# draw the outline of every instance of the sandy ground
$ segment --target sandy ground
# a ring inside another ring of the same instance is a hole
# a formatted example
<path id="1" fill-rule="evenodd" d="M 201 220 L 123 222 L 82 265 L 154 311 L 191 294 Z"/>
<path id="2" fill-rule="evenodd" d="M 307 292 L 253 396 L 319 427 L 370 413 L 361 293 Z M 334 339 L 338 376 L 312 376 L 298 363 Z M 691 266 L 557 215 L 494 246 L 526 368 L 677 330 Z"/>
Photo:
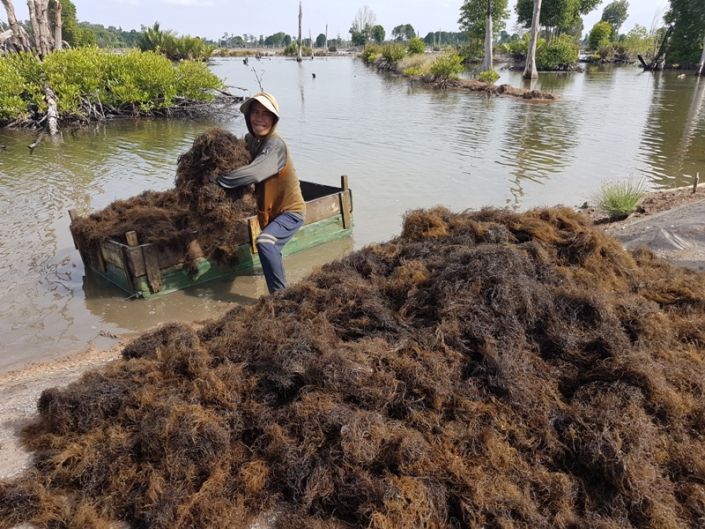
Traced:
<path id="1" fill-rule="evenodd" d="M 19 434 L 21 430 L 36 414 L 36 403 L 42 391 L 50 387 L 63 386 L 79 378 L 80 374 L 87 369 L 100 366 L 117 357 L 124 344 L 120 342 L 108 351 L 100 351 L 92 348 L 57 361 L 32 364 L 20 370 L 0 374 L 0 479 L 10 477 L 27 468 L 30 463 L 30 454 L 20 445 Z"/>

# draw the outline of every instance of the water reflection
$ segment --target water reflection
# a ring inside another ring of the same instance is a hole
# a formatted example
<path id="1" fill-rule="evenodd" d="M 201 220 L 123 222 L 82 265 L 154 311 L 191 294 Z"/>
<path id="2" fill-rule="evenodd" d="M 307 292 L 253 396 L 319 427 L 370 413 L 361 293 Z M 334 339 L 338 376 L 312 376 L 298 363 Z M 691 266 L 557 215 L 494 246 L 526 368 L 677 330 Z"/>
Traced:
<path id="1" fill-rule="evenodd" d="M 532 85 L 530 81 L 523 87 L 534 90 L 539 85 L 541 91 L 544 91 L 560 93 L 570 88 L 577 80 L 577 75 L 572 72 L 557 72 L 555 73 L 542 73 L 540 80 L 540 85 L 534 84 Z"/>
<path id="2" fill-rule="evenodd" d="M 500 163 L 506 166 L 512 176 L 510 191 L 513 198 L 508 204 L 515 208 L 519 207 L 524 194 L 524 184 L 527 180 L 540 185 L 553 174 L 561 172 L 572 162 L 570 151 L 577 145 L 578 139 L 576 123 L 572 116 L 568 105 L 559 103 L 549 108 L 544 105 L 527 104 L 514 113 L 509 115 L 504 139 L 500 152 Z"/>
<path id="3" fill-rule="evenodd" d="M 216 60 L 212 68 L 233 89 L 249 95 L 260 90 L 259 81 L 279 99 L 283 116 L 278 128 L 287 142 L 301 178 L 338 186 L 340 174 L 348 174 L 355 198 L 355 236 L 341 252 L 313 251 L 287 270 L 302 277 L 317 263 L 368 243 L 385 240 L 399 233 L 402 215 L 409 209 L 442 204 L 456 210 L 490 205 L 523 208 L 560 203 L 576 205 L 592 197 L 604 180 L 639 176 L 656 185 L 685 185 L 684 175 L 702 171 L 705 149 L 705 81 L 689 76 L 683 80 L 670 73 L 644 74 L 633 68 L 591 68 L 584 74 L 541 75 L 535 88 L 556 92 L 561 101 L 544 106 L 509 97 L 490 98 L 464 91 L 437 91 L 395 76 L 381 75 L 358 60 L 332 58 L 301 62 L 277 59 L 254 62 L 256 73 L 236 58 Z M 0 369 L 39 355 L 74 351 L 101 340 L 100 331 L 119 334 L 170 319 L 202 319 L 239 303 L 247 303 L 265 292 L 261 277 L 242 278 L 227 284 L 213 284 L 146 303 L 127 301 L 123 293 L 84 280 L 84 271 L 68 230 L 68 208 L 89 212 L 148 189 L 160 190 L 173 186 L 177 157 L 188 149 L 195 136 L 216 123 L 238 134 L 245 134 L 243 119 L 227 114 L 218 119 L 116 121 L 74 131 L 67 130 L 54 141 L 43 141 L 31 156 L 27 147 L 36 137 L 24 131 L 0 131 L 0 209 L 0 277 L 6 292 L 22 293 L 0 299 L 0 333 L 3 337 Z M 502 71 L 500 82 L 522 85 L 521 72 Z"/>
<path id="4" fill-rule="evenodd" d="M 703 155 L 705 151 L 705 114 L 703 110 L 705 94 L 705 81 L 695 76 L 678 77 L 671 73 L 653 73 L 653 99 L 649 108 L 647 125 L 642 132 L 642 146 L 654 170 L 653 181 L 661 187 L 675 187 L 689 185 L 692 181 L 692 176 L 702 169 Z"/>

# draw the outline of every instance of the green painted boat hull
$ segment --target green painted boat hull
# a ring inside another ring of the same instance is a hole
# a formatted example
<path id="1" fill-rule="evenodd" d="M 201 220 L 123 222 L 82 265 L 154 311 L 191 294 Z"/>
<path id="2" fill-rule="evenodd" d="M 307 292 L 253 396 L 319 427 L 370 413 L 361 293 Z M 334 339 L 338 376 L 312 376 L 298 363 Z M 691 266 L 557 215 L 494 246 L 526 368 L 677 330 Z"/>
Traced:
<path id="1" fill-rule="evenodd" d="M 110 239 L 102 241 L 99 249 L 82 249 L 77 245 L 86 269 L 115 285 L 133 297 L 147 299 L 205 283 L 213 280 L 257 273 L 261 268 L 258 254 L 253 252 L 253 242 L 260 231 L 256 217 L 249 217 L 236 227 L 236 240 L 240 241 L 235 258 L 227 265 L 211 261 L 202 260 L 196 268 L 184 265 L 184 257 L 159 250 L 151 244 L 139 245 L 135 236 L 130 246 Z M 289 255 L 350 236 L 352 232 L 352 193 L 347 184 L 347 176 L 342 176 L 340 188 L 309 182 L 301 182 L 302 193 L 306 202 L 306 223 L 284 247 L 283 256 Z M 72 210 L 70 214 L 73 222 L 79 216 Z"/>

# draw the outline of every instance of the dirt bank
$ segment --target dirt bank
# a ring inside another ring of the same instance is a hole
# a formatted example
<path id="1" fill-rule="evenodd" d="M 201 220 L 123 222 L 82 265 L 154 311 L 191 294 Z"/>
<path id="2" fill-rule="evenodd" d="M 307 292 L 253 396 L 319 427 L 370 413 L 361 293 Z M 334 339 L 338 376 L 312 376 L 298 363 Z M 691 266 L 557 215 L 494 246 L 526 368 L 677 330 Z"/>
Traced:
<path id="1" fill-rule="evenodd" d="M 110 349 L 102 351 L 91 348 L 63 359 L 44 363 L 35 363 L 17 371 L 0 373 L 0 478 L 7 478 L 27 468 L 30 461 L 30 453 L 21 446 L 18 433 L 36 413 L 36 404 L 42 391 L 50 387 L 63 386 L 75 381 L 83 371 L 99 367 L 118 357 L 125 343 L 119 343 Z"/>

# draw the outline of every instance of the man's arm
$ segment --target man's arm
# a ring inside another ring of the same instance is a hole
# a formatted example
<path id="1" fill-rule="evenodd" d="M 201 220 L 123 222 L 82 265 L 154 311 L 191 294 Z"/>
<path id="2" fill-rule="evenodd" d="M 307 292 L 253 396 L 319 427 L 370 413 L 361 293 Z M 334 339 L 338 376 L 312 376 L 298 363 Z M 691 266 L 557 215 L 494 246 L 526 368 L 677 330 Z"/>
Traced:
<path id="1" fill-rule="evenodd" d="M 234 171 L 225 175 L 218 176 L 214 181 L 224 188 L 234 188 L 259 183 L 274 175 L 283 169 L 286 163 L 286 147 L 283 141 L 278 137 L 267 143 L 251 163 Z"/>

